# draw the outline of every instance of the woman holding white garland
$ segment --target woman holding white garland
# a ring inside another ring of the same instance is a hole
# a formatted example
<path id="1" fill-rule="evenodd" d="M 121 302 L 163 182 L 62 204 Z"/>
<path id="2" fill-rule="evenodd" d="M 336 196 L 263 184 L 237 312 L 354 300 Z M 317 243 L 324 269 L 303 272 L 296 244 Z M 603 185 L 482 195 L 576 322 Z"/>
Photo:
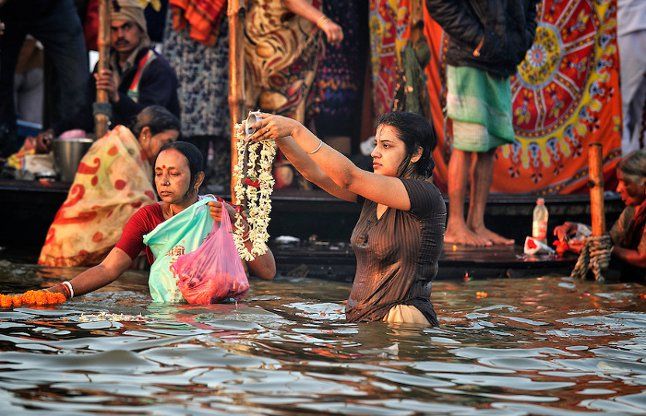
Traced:
<path id="1" fill-rule="evenodd" d="M 153 263 L 153 255 L 149 248 L 144 246 L 144 235 L 150 233 L 159 225 L 169 220 L 184 210 L 189 208 L 199 200 L 198 190 L 204 178 L 203 159 L 199 150 L 192 144 L 185 142 L 172 142 L 163 146 L 156 159 L 154 169 L 155 186 L 161 201 L 141 208 L 132 216 L 125 226 L 121 239 L 100 264 L 86 270 L 71 280 L 53 286 L 49 291 L 62 293 L 68 298 L 88 293 L 107 285 L 115 280 L 130 267 L 134 259 L 145 249 L 149 262 Z M 276 267 L 272 252 L 267 249 L 265 253 L 246 263 L 250 274 L 265 279 L 274 279 Z M 209 202 L 210 216 L 216 221 L 221 221 L 223 206 L 227 209 L 232 219 L 235 214 L 235 209 L 224 201 Z M 247 241 L 248 249 L 251 249 L 251 244 Z M 151 280 L 156 277 L 151 275 Z"/>
<path id="2" fill-rule="evenodd" d="M 394 112 L 383 115 L 379 120 L 376 135 L 376 146 L 371 155 L 373 159 L 373 173 L 360 169 L 343 155 L 327 145 L 296 120 L 276 115 L 261 114 L 262 120 L 251 126 L 256 131 L 250 138 L 255 141 L 275 140 L 280 149 L 305 178 L 338 198 L 362 204 L 363 209 L 350 239 L 357 259 L 357 269 L 353 285 L 346 307 L 346 316 L 348 321 L 384 321 L 396 323 L 438 324 L 437 317 L 430 300 L 431 283 L 438 270 L 438 260 L 442 250 L 446 218 L 446 205 L 439 191 L 431 181 L 434 164 L 432 153 L 436 140 L 434 129 L 426 119 L 414 113 Z"/>

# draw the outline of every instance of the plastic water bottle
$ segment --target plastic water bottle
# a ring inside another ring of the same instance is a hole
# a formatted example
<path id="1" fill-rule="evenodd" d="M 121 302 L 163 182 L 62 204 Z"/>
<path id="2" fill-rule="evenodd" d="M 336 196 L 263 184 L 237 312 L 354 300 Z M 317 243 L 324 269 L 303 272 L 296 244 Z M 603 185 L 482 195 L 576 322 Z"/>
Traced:
<path id="1" fill-rule="evenodd" d="M 549 214 L 547 209 L 543 198 L 538 198 L 533 212 L 532 233 L 532 237 L 541 241 L 547 244 L 547 230 L 548 218 Z"/>

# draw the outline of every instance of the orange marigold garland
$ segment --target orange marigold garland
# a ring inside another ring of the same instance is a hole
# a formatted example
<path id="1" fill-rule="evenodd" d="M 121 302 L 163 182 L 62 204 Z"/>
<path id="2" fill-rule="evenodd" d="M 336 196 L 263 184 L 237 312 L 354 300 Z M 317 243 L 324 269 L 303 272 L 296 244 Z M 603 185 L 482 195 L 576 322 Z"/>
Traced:
<path id="1" fill-rule="evenodd" d="M 40 290 L 36 291 L 32 290 L 22 294 L 10 295 L 6 295 L 0 294 L 0 308 L 6 309 L 14 307 L 20 307 L 24 305 L 36 305 L 40 306 L 53 305 L 64 303 L 67 299 L 64 294 L 51 292 L 44 290 Z"/>

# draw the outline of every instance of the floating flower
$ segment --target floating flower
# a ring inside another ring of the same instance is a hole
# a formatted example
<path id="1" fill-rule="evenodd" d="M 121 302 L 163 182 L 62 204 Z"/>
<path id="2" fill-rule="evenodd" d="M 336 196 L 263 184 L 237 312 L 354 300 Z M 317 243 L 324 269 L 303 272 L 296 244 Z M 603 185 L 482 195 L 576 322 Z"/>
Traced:
<path id="1" fill-rule="evenodd" d="M 0 294 L 0 308 L 5 309 L 19 307 L 26 305 L 35 305 L 42 306 L 59 304 L 64 303 L 67 299 L 64 294 L 51 292 L 44 290 L 35 291 L 31 290 L 22 294 L 10 295 L 6 295 Z"/>
<path id="2" fill-rule="evenodd" d="M 476 293 L 476 298 L 480 299 L 482 298 L 486 298 L 488 297 L 488 293 L 484 291 L 479 291 L 477 292 Z"/>
<path id="3" fill-rule="evenodd" d="M 12 300 L 12 296 L 8 295 L 0 295 L 0 307 L 5 308 L 11 308 L 13 304 Z"/>

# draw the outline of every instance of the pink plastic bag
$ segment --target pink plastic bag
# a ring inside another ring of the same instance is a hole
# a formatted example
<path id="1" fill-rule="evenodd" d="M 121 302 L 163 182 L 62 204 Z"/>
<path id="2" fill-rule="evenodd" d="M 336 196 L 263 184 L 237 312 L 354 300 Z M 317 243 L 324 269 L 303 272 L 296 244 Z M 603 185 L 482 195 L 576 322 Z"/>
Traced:
<path id="1" fill-rule="evenodd" d="M 172 272 L 179 279 L 177 284 L 183 296 L 189 304 L 209 305 L 230 298 L 239 300 L 245 295 L 249 288 L 249 283 L 233 239 L 231 222 L 227 210 L 223 209 L 222 220 L 220 224 L 215 223 L 213 229 L 199 248 L 192 252 L 180 256 L 171 267 Z"/>

